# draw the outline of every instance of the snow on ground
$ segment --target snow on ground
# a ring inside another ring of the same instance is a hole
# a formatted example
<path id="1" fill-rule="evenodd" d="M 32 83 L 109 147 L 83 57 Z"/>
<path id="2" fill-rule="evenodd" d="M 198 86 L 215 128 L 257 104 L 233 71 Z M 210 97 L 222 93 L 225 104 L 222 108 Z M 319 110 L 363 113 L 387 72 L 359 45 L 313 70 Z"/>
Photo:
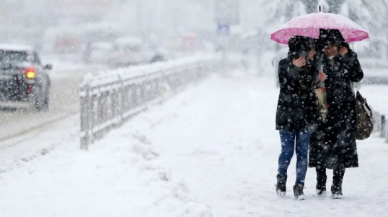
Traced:
<path id="1" fill-rule="evenodd" d="M 50 148 L 35 151 L 34 155 L 17 160 L 15 151 L 6 150 L 11 156 L 5 156 L 7 160 L 1 164 L 9 163 L 3 169 L 7 171 L 1 174 L 0 185 L 0 216 L 5 217 L 30 216 L 31 214 L 39 216 L 173 216 L 205 216 L 210 212 L 208 207 L 198 202 L 196 198 L 188 194 L 185 182 L 171 180 L 171 170 L 163 166 L 163 162 L 158 158 L 159 154 L 153 151 L 141 135 L 127 133 L 125 129 L 114 131 L 109 137 L 94 145 L 89 152 L 79 151 L 78 135 L 74 134 L 78 129 L 78 121 L 72 118 L 64 124 L 57 126 L 50 133 L 51 137 L 46 134 L 39 134 L 31 141 L 24 142 L 33 145 L 39 145 L 46 142 Z M 61 131 L 69 133 L 67 137 L 60 137 Z M 24 151 L 26 147 L 18 146 L 17 151 Z"/>
<path id="2" fill-rule="evenodd" d="M 281 198 L 275 194 L 275 178 L 280 145 L 278 134 L 275 128 L 275 113 L 278 93 L 273 76 L 252 74 L 244 74 L 241 70 L 230 73 L 223 72 L 218 75 L 212 75 L 202 82 L 191 85 L 183 92 L 161 105 L 157 105 L 129 121 L 122 127 L 113 131 L 104 138 L 91 146 L 89 151 L 79 151 L 78 134 L 78 118 L 71 118 L 53 126 L 50 130 L 42 131 L 29 141 L 21 141 L 18 146 L 53 145 L 50 151 L 27 162 L 8 164 L 6 171 L 0 174 L 0 217 L 48 216 L 97 216 L 172 217 L 176 216 L 199 217 L 214 216 L 227 217 L 268 216 L 384 216 L 386 212 L 388 192 L 384 187 L 388 174 L 388 167 L 383 167 L 388 151 L 388 145 L 375 135 L 369 139 L 358 143 L 360 168 L 347 170 L 343 184 L 345 200 L 333 200 L 328 196 L 324 198 L 315 198 L 315 171 L 309 167 L 305 189 L 306 201 L 296 201 L 292 195 L 292 188 L 295 177 L 295 162 L 290 163 L 287 197 Z M 384 108 L 384 101 L 378 100 L 384 98 L 388 87 L 380 86 L 363 86 L 361 90 L 370 103 L 381 103 L 380 108 Z M 17 146 L 1 150 L 3 158 L 8 156 L 7 162 L 16 162 L 18 150 L 10 158 L 11 149 Z M 326 186 L 330 187 L 330 177 Z"/>

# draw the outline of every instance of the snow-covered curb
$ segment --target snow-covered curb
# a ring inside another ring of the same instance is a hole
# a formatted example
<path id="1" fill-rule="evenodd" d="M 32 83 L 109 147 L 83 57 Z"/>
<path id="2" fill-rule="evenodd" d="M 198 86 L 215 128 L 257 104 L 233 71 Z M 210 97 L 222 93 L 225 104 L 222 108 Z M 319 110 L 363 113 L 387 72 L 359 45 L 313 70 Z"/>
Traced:
<path id="1" fill-rule="evenodd" d="M 55 216 L 59 217 L 78 216 L 92 216 L 96 217 L 117 216 L 152 217 L 156 216 L 181 217 L 213 217 L 212 212 L 209 207 L 202 203 L 195 197 L 191 195 L 184 180 L 174 180 L 171 170 L 166 167 L 156 151 L 152 148 L 147 138 L 142 134 L 135 132 L 129 132 L 126 128 L 113 131 L 105 138 L 95 143 L 89 151 L 79 151 L 75 134 L 71 140 L 62 141 L 62 145 L 58 145 L 47 154 L 19 166 L 15 169 L 2 173 L 0 180 L 0 216 L 9 217 L 22 217 L 34 214 L 42 217 Z M 70 127 L 66 129 L 68 134 L 73 134 L 76 129 Z M 36 137 L 41 142 L 45 141 L 40 137 Z"/>

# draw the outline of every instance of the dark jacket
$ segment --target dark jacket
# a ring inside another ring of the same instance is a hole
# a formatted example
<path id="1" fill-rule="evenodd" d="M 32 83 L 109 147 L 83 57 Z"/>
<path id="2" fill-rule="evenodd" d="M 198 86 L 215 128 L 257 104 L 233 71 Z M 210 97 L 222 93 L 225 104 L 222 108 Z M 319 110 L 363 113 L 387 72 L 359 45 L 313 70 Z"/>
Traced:
<path id="1" fill-rule="evenodd" d="M 327 78 L 324 82 L 326 89 L 327 102 L 329 106 L 326 120 L 319 123 L 316 130 L 312 135 L 310 141 L 309 166 L 314 167 L 321 166 L 332 169 L 338 166 L 347 167 L 358 167 L 358 159 L 355 134 L 355 99 L 351 82 L 359 82 L 363 77 L 363 72 L 355 52 L 348 48 L 348 53 L 343 57 L 339 55 L 331 59 L 327 58 L 322 54 L 317 54 L 317 66 L 323 65 L 323 72 L 327 73 Z"/>
<path id="2" fill-rule="evenodd" d="M 303 132 L 311 131 L 315 123 L 317 112 L 317 101 L 312 86 L 314 77 L 313 77 L 315 68 L 310 64 L 300 68 L 297 67 L 292 64 L 292 59 L 287 58 L 280 61 L 279 64 L 278 75 L 280 87 L 276 116 L 276 129 L 284 131 Z"/>

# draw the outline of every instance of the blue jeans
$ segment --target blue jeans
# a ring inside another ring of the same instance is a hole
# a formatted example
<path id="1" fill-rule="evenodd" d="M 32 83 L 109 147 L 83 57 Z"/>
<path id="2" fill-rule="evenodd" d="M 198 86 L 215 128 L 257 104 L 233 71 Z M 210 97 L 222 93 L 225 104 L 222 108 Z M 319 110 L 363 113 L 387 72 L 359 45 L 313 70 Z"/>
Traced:
<path id="1" fill-rule="evenodd" d="M 281 153 L 279 157 L 278 166 L 278 174 L 282 177 L 287 177 L 287 170 L 294 153 L 295 145 L 296 143 L 296 153 L 297 157 L 296 170 L 296 184 L 300 184 L 304 185 L 305 177 L 306 176 L 308 160 L 307 159 L 309 142 L 311 133 L 309 132 L 299 132 L 283 131 L 279 131 L 281 143 Z"/>

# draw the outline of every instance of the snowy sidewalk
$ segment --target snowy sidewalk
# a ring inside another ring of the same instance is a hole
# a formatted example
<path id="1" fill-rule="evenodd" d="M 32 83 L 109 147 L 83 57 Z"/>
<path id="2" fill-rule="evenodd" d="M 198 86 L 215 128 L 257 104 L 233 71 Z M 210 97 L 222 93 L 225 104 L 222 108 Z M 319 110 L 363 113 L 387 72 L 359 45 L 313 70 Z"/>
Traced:
<path id="1" fill-rule="evenodd" d="M 274 190 L 278 154 L 280 150 L 278 135 L 275 129 L 275 113 L 278 94 L 273 77 L 242 76 L 237 72 L 228 76 L 211 76 L 202 82 L 188 87 L 185 91 L 161 105 L 156 106 L 134 118 L 121 128 L 113 131 L 106 137 L 92 146 L 88 152 L 78 150 L 78 137 L 74 136 L 62 141 L 63 145 L 59 146 L 48 154 L 21 165 L 20 168 L 5 172 L 0 174 L 0 217 L 51 216 L 68 216 L 119 217 L 123 216 L 144 217 L 209 217 L 284 216 L 384 216 L 386 212 L 388 193 L 384 185 L 388 177 L 388 168 L 384 166 L 388 153 L 388 145 L 374 135 L 371 139 L 358 143 L 360 163 L 360 168 L 347 170 L 343 186 L 345 199 L 341 200 L 333 200 L 329 197 L 322 199 L 315 197 L 315 172 L 312 168 L 308 170 L 305 193 L 308 199 L 304 201 L 296 201 L 292 195 L 292 188 L 295 177 L 295 161 L 290 164 L 287 197 L 279 199 Z M 376 94 L 374 87 L 365 87 L 364 96 L 368 98 L 368 103 L 377 102 L 382 97 L 388 88 L 379 86 L 379 90 L 386 90 Z M 66 127 L 63 133 L 74 134 L 78 129 L 78 120 L 69 120 L 76 128 Z M 49 143 L 42 135 L 38 141 Z M 328 187 L 331 183 L 331 171 L 329 171 Z"/>

